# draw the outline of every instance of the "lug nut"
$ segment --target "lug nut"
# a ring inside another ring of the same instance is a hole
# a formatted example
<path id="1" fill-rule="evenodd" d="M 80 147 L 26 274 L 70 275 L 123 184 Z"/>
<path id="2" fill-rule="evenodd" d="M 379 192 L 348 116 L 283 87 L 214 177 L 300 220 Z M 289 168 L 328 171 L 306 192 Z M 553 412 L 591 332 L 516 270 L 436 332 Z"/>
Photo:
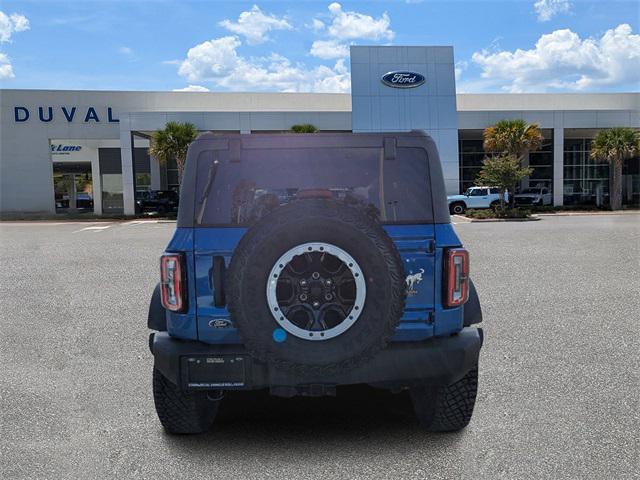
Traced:
<path id="1" fill-rule="evenodd" d="M 305 301 L 309 298 L 308 297 L 307 295 L 303 293 L 304 294 L 300 294 L 299 299 L 304 302 Z"/>
<path id="2" fill-rule="evenodd" d="M 331 286 L 332 285 L 332 281 L 331 279 L 327 279 L 325 282 L 325 283 L 327 286 Z"/>
<path id="3" fill-rule="evenodd" d="M 312 274 L 312 278 L 317 280 L 318 279 L 320 278 L 320 274 L 317 272 L 313 272 Z"/>
<path id="4" fill-rule="evenodd" d="M 332 298 L 333 298 L 331 294 L 326 294 L 325 296 L 325 300 L 328 301 L 332 300 Z"/>
<path id="5" fill-rule="evenodd" d="M 300 286 L 305 287 L 307 284 L 306 279 L 305 281 L 304 279 L 300 281 Z"/>
<path id="6" fill-rule="evenodd" d="M 320 306 L 320 302 L 316 301 L 315 300 L 312 304 L 312 305 L 314 308 L 318 308 Z"/>

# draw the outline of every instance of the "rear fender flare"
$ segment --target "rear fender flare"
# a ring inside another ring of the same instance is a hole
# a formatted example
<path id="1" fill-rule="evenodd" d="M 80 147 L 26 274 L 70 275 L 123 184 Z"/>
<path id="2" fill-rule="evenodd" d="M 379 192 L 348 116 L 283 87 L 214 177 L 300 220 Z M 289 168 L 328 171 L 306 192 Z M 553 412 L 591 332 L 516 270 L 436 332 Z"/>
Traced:
<path id="1" fill-rule="evenodd" d="M 155 288 L 152 295 L 148 313 L 148 328 L 159 331 L 167 331 L 166 311 L 161 302 L 161 290 L 160 283 L 158 283 Z"/>
<path id="2" fill-rule="evenodd" d="M 478 295 L 474 284 L 472 280 L 469 280 L 469 296 L 468 301 L 464 304 L 463 325 L 465 327 L 482 322 L 482 312 Z"/>

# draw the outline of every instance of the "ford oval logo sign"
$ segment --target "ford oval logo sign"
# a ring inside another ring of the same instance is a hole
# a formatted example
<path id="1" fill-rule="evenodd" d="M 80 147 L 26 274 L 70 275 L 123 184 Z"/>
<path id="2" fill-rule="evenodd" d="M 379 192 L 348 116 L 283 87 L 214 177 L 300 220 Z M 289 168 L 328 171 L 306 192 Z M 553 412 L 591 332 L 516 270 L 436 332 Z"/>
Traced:
<path id="1" fill-rule="evenodd" d="M 415 88 L 425 83 L 425 77 L 421 74 L 415 72 L 405 71 L 393 71 L 387 73 L 381 77 L 381 80 L 385 85 L 396 88 Z"/>

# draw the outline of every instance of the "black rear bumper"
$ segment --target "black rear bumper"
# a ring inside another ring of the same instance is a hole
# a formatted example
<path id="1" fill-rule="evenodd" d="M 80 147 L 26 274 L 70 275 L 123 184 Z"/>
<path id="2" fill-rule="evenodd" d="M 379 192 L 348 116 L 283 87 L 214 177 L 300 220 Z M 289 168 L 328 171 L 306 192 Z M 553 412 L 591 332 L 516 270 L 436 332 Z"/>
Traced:
<path id="1" fill-rule="evenodd" d="M 422 382 L 438 385 L 450 384 L 461 378 L 477 364 L 483 340 L 482 328 L 465 328 L 459 333 L 452 336 L 432 339 L 421 342 L 394 342 L 367 363 L 355 369 L 329 376 L 318 377 L 304 376 L 281 370 L 253 359 L 241 345 L 213 345 L 200 342 L 175 339 L 165 332 L 153 333 L 150 338 L 150 347 L 155 359 L 155 366 L 167 378 L 184 389 L 210 390 L 214 389 L 235 390 L 247 390 L 269 388 L 285 395 L 325 393 L 339 385 L 367 384 L 390 387 L 403 387 Z"/>

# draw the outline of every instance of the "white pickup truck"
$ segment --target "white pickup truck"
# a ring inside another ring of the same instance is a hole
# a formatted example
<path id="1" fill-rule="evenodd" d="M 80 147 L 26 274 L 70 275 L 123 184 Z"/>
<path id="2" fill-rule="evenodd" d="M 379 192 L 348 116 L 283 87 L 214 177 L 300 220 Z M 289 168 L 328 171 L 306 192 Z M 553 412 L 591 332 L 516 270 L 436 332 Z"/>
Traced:
<path id="1" fill-rule="evenodd" d="M 468 188 L 462 195 L 451 195 L 447 197 L 449 208 L 451 214 L 462 214 L 468 209 L 481 209 L 496 208 L 500 203 L 499 189 L 495 187 L 483 187 L 478 186 Z M 508 191 L 505 195 L 505 203 L 509 200 Z"/>
<path id="2" fill-rule="evenodd" d="M 552 193 L 546 187 L 534 187 L 532 188 L 527 188 L 514 195 L 514 201 L 517 206 L 526 205 L 535 205 L 539 206 L 546 205 L 552 205 L 553 201 Z"/>

